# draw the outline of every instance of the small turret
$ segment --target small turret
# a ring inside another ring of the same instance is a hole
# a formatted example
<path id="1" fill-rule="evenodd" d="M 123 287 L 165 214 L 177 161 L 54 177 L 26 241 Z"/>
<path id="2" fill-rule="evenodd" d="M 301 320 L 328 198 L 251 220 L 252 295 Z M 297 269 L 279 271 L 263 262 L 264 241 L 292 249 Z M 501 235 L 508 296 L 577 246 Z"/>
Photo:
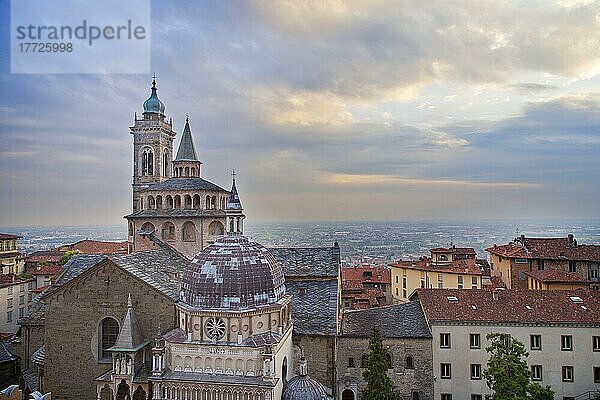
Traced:
<path id="1" fill-rule="evenodd" d="M 236 174 L 234 170 L 232 172 L 232 186 L 229 199 L 227 203 L 227 206 L 225 211 L 227 219 L 227 234 L 243 234 L 243 220 L 245 219 L 245 215 L 243 213 L 243 209 L 236 186 L 236 182 L 235 178 Z"/>
<path id="2" fill-rule="evenodd" d="M 152 82 L 151 90 L 151 94 L 149 98 L 143 103 L 144 114 L 154 113 L 155 114 L 159 114 L 164 118 L 165 112 L 165 106 L 163 102 L 159 99 L 157 95 L 156 78 L 156 74 L 154 74 Z"/>

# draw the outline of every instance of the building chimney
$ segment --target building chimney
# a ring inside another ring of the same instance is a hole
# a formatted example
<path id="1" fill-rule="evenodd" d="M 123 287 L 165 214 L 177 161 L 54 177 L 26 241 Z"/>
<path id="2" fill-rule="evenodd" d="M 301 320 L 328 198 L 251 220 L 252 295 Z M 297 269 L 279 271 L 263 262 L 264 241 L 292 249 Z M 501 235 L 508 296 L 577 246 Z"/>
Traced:
<path id="1" fill-rule="evenodd" d="M 497 289 L 493 289 L 492 292 L 493 301 L 494 299 L 496 302 L 499 298 L 499 294 Z"/>

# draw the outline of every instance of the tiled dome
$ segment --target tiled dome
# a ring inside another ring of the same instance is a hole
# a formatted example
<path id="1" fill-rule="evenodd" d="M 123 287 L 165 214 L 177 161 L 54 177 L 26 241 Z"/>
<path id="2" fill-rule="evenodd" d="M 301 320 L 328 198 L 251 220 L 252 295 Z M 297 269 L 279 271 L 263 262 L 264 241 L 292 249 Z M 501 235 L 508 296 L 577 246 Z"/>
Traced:
<path id="1" fill-rule="evenodd" d="M 306 362 L 306 361 L 303 357 L 300 361 L 300 375 L 290 379 L 285 388 L 282 396 L 282 400 L 322 400 L 327 398 L 324 386 L 317 381 L 308 376 Z"/>
<path id="2" fill-rule="evenodd" d="M 181 300 L 192 307 L 203 308 L 233 310 L 248 309 L 277 302 L 285 295 L 284 276 L 281 266 L 270 252 L 260 244 L 250 241 L 242 235 L 231 234 L 217 239 L 214 244 L 206 248 L 196 255 L 183 275 L 181 293 Z"/>

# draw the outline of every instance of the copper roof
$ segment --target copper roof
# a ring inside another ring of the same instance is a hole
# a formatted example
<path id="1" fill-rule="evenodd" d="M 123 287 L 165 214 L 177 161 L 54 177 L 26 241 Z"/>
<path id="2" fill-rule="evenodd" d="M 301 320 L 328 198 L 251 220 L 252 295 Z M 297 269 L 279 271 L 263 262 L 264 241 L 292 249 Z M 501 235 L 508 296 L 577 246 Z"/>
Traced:
<path id="1" fill-rule="evenodd" d="M 498 323 L 588 323 L 600 325 L 600 291 L 583 289 L 575 290 L 505 290 L 473 289 L 469 290 L 453 289 L 417 289 L 411 300 L 420 300 L 426 317 L 428 321 L 449 322 L 463 321 L 467 322 Z"/>

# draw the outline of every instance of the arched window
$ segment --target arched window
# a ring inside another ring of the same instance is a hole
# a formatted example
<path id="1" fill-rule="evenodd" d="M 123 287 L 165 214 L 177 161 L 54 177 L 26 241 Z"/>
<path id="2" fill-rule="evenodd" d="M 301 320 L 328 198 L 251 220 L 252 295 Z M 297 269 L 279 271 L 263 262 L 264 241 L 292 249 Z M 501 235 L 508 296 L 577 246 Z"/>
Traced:
<path id="1" fill-rule="evenodd" d="M 146 175 L 150 176 L 154 174 L 154 157 L 153 152 L 150 148 L 146 148 L 143 150 L 142 157 L 142 175 Z"/>
<path id="2" fill-rule="evenodd" d="M 196 241 L 196 228 L 193 222 L 192 221 L 188 221 L 183 224 L 182 231 L 182 240 L 185 242 L 192 242 Z"/>
<path id="3" fill-rule="evenodd" d="M 438 255 L 438 261 L 448 261 L 448 259 L 446 255 L 442 254 L 443 255 Z"/>
<path id="4" fill-rule="evenodd" d="M 169 174 L 168 173 L 169 170 L 168 165 L 168 150 L 165 149 L 163 155 L 163 174 L 166 178 Z"/>
<path id="5" fill-rule="evenodd" d="M 216 235 L 223 235 L 224 233 L 224 228 L 222 223 L 218 221 L 214 221 L 210 223 L 209 228 L 209 235 L 215 236 Z"/>
<path id="6" fill-rule="evenodd" d="M 211 207 L 212 209 L 216 209 L 217 207 L 217 203 L 216 196 L 213 196 L 211 199 Z"/>
<path id="7" fill-rule="evenodd" d="M 184 208 L 188 209 L 192 208 L 192 197 L 189 195 L 185 195 L 184 198 Z"/>
<path id="8" fill-rule="evenodd" d="M 188 177 L 189 177 L 190 170 L 189 167 L 185 167 L 185 176 Z"/>
<path id="9" fill-rule="evenodd" d="M 156 198 L 156 208 L 158 209 L 162 209 L 162 196 L 160 195 L 159 194 Z"/>
<path id="10" fill-rule="evenodd" d="M 113 347 L 117 339 L 119 332 L 119 327 L 118 323 L 115 319 L 110 317 L 107 317 L 102 320 L 100 324 L 99 341 L 99 359 L 104 360 L 110 360 L 111 356 L 110 352 L 106 350 Z"/>
<path id="11" fill-rule="evenodd" d="M 150 209 L 154 209 L 156 206 L 155 200 L 153 196 L 149 196 L 148 199 L 148 208 Z"/>
<path id="12" fill-rule="evenodd" d="M 195 172 L 195 168 L 193 166 L 191 169 L 191 176 L 196 176 Z"/>
<path id="13" fill-rule="evenodd" d="M 281 373 L 282 379 L 284 382 L 287 382 L 287 372 L 288 368 L 287 361 L 287 357 L 284 357 L 282 364 L 282 369 Z"/>
<path id="14" fill-rule="evenodd" d="M 155 226 L 150 222 L 145 222 L 141 227 L 140 232 L 143 233 L 151 233 L 155 231 Z"/>
<path id="15" fill-rule="evenodd" d="M 169 222 L 165 222 L 162 227 L 162 238 L 166 240 L 175 240 L 175 227 L 173 223 Z"/>
<path id="16" fill-rule="evenodd" d="M 201 200 L 199 195 L 197 194 L 196 193 L 193 197 L 193 208 L 195 209 L 199 209 L 201 206 Z"/>
<path id="17" fill-rule="evenodd" d="M 173 207 L 173 199 L 171 195 L 167 195 L 166 198 L 166 208 L 168 209 L 172 209 Z"/>
<path id="18" fill-rule="evenodd" d="M 349 389 L 345 389 L 342 393 L 342 400 L 355 400 L 354 392 L 353 391 Z"/>
<path id="19" fill-rule="evenodd" d="M 388 353 L 386 354 L 387 368 L 390 369 L 392 368 L 392 357 L 390 353 Z"/>
<path id="20" fill-rule="evenodd" d="M 210 209 L 212 208 L 211 205 L 211 198 L 210 196 L 206 196 L 205 203 L 205 207 L 206 209 Z"/>
<path id="21" fill-rule="evenodd" d="M 178 208 L 177 209 L 181 208 L 181 196 L 179 195 L 175 195 L 174 200 L 174 208 Z"/>
<path id="22" fill-rule="evenodd" d="M 414 369 L 414 361 L 412 356 L 410 355 L 406 357 L 406 369 Z"/>

